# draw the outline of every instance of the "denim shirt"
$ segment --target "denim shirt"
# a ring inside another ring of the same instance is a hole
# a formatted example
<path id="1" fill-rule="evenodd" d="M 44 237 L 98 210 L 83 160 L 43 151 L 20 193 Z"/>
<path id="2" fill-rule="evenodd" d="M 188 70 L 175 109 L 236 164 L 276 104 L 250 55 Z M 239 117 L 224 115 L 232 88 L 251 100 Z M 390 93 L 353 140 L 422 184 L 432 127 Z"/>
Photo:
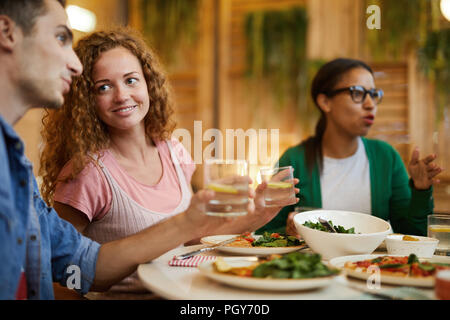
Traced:
<path id="1" fill-rule="evenodd" d="M 14 299 L 19 283 L 22 266 L 25 271 L 27 281 L 28 299 L 54 299 L 53 287 L 52 282 L 58 282 L 62 285 L 75 289 L 82 295 L 88 292 L 95 276 L 95 270 L 100 244 L 83 236 L 69 223 L 59 217 L 54 209 L 48 207 L 41 197 L 33 173 L 31 164 L 24 154 L 24 144 L 10 125 L 0 115 L 0 299 Z"/>

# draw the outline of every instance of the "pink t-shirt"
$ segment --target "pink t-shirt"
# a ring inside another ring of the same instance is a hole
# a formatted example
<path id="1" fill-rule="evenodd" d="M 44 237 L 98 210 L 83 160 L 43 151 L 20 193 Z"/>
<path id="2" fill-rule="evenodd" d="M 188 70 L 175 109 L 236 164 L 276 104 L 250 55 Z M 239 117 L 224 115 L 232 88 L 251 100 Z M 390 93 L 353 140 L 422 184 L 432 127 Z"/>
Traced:
<path id="1" fill-rule="evenodd" d="M 109 150 L 104 150 L 100 159 L 109 172 L 119 185 L 121 189 L 140 205 L 149 210 L 160 213 L 171 213 L 178 205 L 181 200 L 182 195 L 179 180 L 166 141 L 155 141 L 164 171 L 159 182 L 152 186 L 146 185 L 137 181 L 122 168 Z M 59 182 L 55 188 L 54 200 L 71 206 L 85 213 L 90 221 L 101 219 L 111 209 L 112 194 L 104 173 L 94 163 L 89 163 L 76 178 L 65 183 Z M 195 165 L 190 155 L 178 140 L 171 140 L 174 152 L 189 185 L 195 169 Z M 71 160 L 62 169 L 58 178 L 66 176 L 72 171 Z"/>

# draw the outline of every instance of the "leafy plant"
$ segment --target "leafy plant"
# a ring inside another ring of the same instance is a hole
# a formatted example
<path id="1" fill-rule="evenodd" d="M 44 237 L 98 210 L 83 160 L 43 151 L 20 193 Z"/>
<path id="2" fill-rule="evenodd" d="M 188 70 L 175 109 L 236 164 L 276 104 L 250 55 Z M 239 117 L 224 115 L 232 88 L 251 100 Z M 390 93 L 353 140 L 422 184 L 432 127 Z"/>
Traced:
<path id="1" fill-rule="evenodd" d="M 409 49 L 414 48 L 422 40 L 428 24 L 427 18 L 430 14 L 431 8 L 429 0 L 366 0 L 366 6 L 363 6 L 364 10 L 371 5 L 376 5 L 380 7 L 381 15 L 381 29 L 365 29 L 369 54 L 373 61 L 398 61 L 403 59 L 406 55 Z"/>
<path id="2" fill-rule="evenodd" d="M 449 108 L 450 104 L 450 97 L 449 93 L 450 83 L 450 29 L 445 29 L 441 30 L 428 32 L 427 39 L 423 46 L 419 47 L 417 53 L 418 55 L 419 67 L 422 71 L 435 85 L 435 90 L 436 120 L 438 123 L 443 119 L 445 110 Z"/>
<path id="3" fill-rule="evenodd" d="M 307 10 L 302 7 L 293 7 L 288 9 L 272 11 L 257 11 L 248 14 L 245 19 L 245 32 L 247 40 L 246 52 L 247 56 L 247 79 L 252 82 L 264 81 L 271 88 L 276 106 L 281 109 L 287 104 L 292 103 L 297 106 L 301 116 L 314 115 L 314 109 L 309 98 L 310 79 L 324 62 L 318 60 L 308 61 L 306 55 L 306 36 L 308 23 Z"/>
<path id="4" fill-rule="evenodd" d="M 439 0 L 366 0 L 366 7 L 373 4 L 378 5 L 381 10 L 381 29 L 366 30 L 367 46 L 373 61 L 394 61 L 405 60 L 406 55 L 412 51 L 417 52 L 419 60 L 419 68 L 435 85 L 436 122 L 438 123 L 443 119 L 445 111 L 449 107 L 450 99 L 448 92 L 450 85 L 450 55 L 449 51 L 450 35 L 450 29 L 441 28 L 440 23 Z"/>
<path id="5" fill-rule="evenodd" d="M 167 64 L 174 63 L 177 57 L 176 54 L 183 43 L 192 44 L 196 39 L 198 34 L 197 25 L 197 21 L 199 6 L 199 0 L 141 0 L 141 11 L 143 26 L 143 33 L 165 62 Z"/>

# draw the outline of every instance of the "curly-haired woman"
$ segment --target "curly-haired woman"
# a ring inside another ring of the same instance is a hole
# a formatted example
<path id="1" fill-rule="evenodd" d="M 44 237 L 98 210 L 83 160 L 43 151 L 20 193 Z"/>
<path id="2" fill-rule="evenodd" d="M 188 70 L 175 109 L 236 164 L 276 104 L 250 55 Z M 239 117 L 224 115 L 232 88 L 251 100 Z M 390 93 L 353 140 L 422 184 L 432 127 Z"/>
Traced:
<path id="1" fill-rule="evenodd" d="M 155 55 L 138 36 L 128 29 L 105 32 L 96 32 L 80 40 L 75 48 L 84 70 L 81 76 L 75 79 L 62 108 L 50 111 L 44 118 L 43 138 L 45 145 L 41 158 L 42 192 L 44 199 L 55 208 L 59 215 L 73 224 L 80 232 L 102 244 L 134 234 L 167 218 L 185 211 L 190 206 L 191 194 L 190 182 L 195 166 L 189 154 L 178 141 L 169 139 L 175 124 L 171 121 L 172 107 L 168 82 Z M 234 232 L 242 232 L 251 227 L 255 229 L 263 224 L 264 216 L 273 217 L 272 213 L 266 211 L 261 216 L 250 214 L 234 224 Z M 113 287 L 111 291 L 139 292 L 144 289 L 134 274 Z"/>

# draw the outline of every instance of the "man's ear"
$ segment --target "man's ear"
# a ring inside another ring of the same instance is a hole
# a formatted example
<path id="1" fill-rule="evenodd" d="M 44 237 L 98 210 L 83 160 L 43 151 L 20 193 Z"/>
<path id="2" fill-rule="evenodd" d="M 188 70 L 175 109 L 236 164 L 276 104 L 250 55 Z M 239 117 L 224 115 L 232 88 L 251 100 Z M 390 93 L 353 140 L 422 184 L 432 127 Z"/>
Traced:
<path id="1" fill-rule="evenodd" d="M 331 111 L 329 98 L 324 94 L 322 93 L 317 96 L 316 100 L 319 107 L 323 112 L 327 113 Z"/>
<path id="2" fill-rule="evenodd" d="M 14 46 L 17 42 L 18 38 L 18 34 L 19 28 L 11 18 L 5 15 L 0 15 L 0 49 L 2 49 L 8 51 L 12 51 Z"/>

